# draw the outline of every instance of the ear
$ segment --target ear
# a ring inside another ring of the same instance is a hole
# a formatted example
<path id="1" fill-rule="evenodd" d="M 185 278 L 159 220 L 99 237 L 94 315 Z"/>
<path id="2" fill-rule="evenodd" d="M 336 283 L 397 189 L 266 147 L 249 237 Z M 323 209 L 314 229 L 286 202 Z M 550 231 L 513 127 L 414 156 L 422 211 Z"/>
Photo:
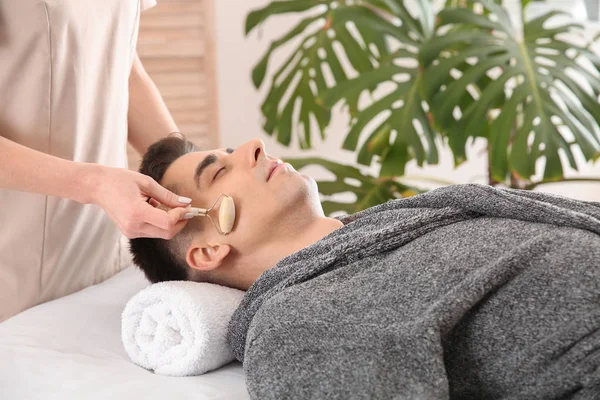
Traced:
<path id="1" fill-rule="evenodd" d="M 188 249 L 186 256 L 186 260 L 189 266 L 193 269 L 201 271 L 207 271 L 214 270 L 222 265 L 222 262 L 229 253 L 231 249 L 229 245 L 225 244 L 220 244 L 212 246 L 205 244 L 200 244 L 192 243 Z"/>

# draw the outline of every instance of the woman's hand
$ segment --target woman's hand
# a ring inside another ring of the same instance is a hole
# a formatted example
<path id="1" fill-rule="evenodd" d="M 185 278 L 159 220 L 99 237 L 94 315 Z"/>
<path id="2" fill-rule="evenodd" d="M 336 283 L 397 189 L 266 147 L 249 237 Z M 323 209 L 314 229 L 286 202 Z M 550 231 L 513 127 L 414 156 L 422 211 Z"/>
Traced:
<path id="1" fill-rule="evenodd" d="M 0 188 L 24 191 L 66 198 L 85 204 L 93 203 L 103 208 L 108 215 L 128 238 L 142 237 L 173 238 L 186 224 L 185 216 L 190 200 L 184 198 L 180 201 L 178 196 L 161 186 L 151 178 L 137 172 L 90 163 L 75 162 L 46 154 L 29 148 L 2 137 L 0 131 L 0 159 L 2 163 L 0 170 Z M 173 209 L 165 211 L 157 207 L 159 203 Z M 151 201 L 147 203 L 148 197 L 158 201 Z"/>
<path id="2" fill-rule="evenodd" d="M 185 217 L 191 199 L 178 196 L 163 187 L 150 177 L 130 170 L 94 165 L 95 172 L 90 174 L 94 178 L 86 178 L 87 184 L 92 186 L 90 193 L 92 197 L 89 202 L 93 203 L 101 207 L 115 223 L 127 238 L 151 237 L 156 238 L 171 239 L 184 228 L 188 221 Z M 158 208 L 160 204 L 172 208 L 168 211 Z M 151 198 L 150 203 L 147 198 Z"/>

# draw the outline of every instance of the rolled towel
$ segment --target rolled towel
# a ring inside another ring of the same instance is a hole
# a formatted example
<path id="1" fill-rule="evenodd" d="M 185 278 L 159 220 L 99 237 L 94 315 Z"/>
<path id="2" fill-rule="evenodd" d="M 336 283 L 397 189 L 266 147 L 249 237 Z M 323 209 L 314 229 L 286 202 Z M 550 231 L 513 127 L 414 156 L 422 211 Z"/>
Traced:
<path id="1" fill-rule="evenodd" d="M 180 376 L 199 375 L 220 367 L 234 360 L 234 358 L 226 342 L 226 334 L 230 318 L 246 292 L 214 284 L 183 281 L 169 281 L 154 284 L 142 290 L 129 300 L 122 314 L 122 340 L 126 351 L 133 363 L 161 375 Z"/>

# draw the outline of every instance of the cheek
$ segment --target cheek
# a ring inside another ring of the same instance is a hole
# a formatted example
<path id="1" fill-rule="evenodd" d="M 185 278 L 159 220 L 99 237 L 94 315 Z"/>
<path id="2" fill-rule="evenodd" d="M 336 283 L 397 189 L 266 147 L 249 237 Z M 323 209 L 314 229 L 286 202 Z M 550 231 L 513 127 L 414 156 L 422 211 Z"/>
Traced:
<path id="1" fill-rule="evenodd" d="M 293 208 L 303 209 L 303 205 L 312 200 L 312 192 L 318 202 L 318 190 L 315 180 L 309 177 L 298 174 L 285 177 L 286 181 L 275 182 L 271 185 L 267 181 L 263 184 L 247 177 L 227 180 L 220 189 L 225 193 L 231 195 L 234 199 L 236 211 L 236 227 L 245 232 L 254 232 L 265 229 L 270 224 L 275 223 L 283 217 L 294 211 Z"/>

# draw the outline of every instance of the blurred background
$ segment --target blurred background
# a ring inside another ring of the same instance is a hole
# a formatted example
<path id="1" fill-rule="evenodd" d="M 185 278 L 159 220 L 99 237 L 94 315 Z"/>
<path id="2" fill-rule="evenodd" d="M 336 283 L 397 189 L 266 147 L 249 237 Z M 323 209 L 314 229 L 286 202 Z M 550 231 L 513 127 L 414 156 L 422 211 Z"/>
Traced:
<path id="1" fill-rule="evenodd" d="M 288 146 L 280 144 L 275 135 L 270 136 L 263 131 L 264 117 L 260 108 L 269 91 L 268 84 L 263 84 L 258 90 L 252 80 L 252 70 L 264 55 L 272 41 L 281 37 L 302 19 L 303 15 L 296 13 L 281 14 L 268 18 L 256 29 L 245 35 L 246 19 L 252 11 L 266 7 L 271 2 L 267 0 L 159 0 L 157 6 L 142 15 L 138 50 L 146 68 L 158 86 L 181 131 L 203 148 L 235 147 L 255 137 L 261 138 L 266 144 L 266 153 L 285 158 L 325 157 L 338 163 L 357 168 L 366 175 L 378 177 L 381 167 L 377 158 L 369 165 L 358 165 L 356 152 L 342 149 L 343 143 L 350 129 L 350 117 L 339 103 L 332 108 L 331 120 L 325 131 L 325 139 L 314 133 L 310 149 L 303 149 L 294 136 Z M 419 164 L 414 159 L 407 162 L 404 170 L 405 184 L 413 183 L 424 190 L 446 183 L 488 183 L 488 159 L 485 138 L 475 138 L 466 143 L 466 161 L 455 167 L 452 151 L 440 141 L 439 157 L 437 165 Z M 566 11 L 584 28 L 574 40 L 589 43 L 600 30 L 597 0 L 549 0 L 545 2 L 531 2 L 522 14 L 520 1 L 506 1 L 502 2 L 516 27 L 521 26 L 523 15 L 527 21 L 552 9 Z M 600 163 L 586 160 L 577 152 L 578 172 L 566 165 L 563 175 L 568 178 L 580 177 L 595 178 L 599 182 L 562 182 L 540 185 L 533 189 L 561 194 L 580 199 L 600 201 Z M 296 38 L 272 54 L 267 70 L 265 82 L 270 81 L 273 74 L 290 55 L 293 48 L 298 45 L 300 38 Z M 313 165 L 302 171 L 318 180 L 329 180 L 335 176 L 325 168 Z M 135 169 L 140 157 L 130 148 L 130 167 Z M 433 1 L 433 6 L 439 9 L 449 2 Z M 404 1 L 408 8 L 414 11 L 416 1 Z M 356 202 L 356 196 L 346 193 L 346 202 Z M 369 205 L 383 202 L 384 198 L 369 201 Z M 594 53 L 600 56 L 599 46 L 593 45 Z"/>

